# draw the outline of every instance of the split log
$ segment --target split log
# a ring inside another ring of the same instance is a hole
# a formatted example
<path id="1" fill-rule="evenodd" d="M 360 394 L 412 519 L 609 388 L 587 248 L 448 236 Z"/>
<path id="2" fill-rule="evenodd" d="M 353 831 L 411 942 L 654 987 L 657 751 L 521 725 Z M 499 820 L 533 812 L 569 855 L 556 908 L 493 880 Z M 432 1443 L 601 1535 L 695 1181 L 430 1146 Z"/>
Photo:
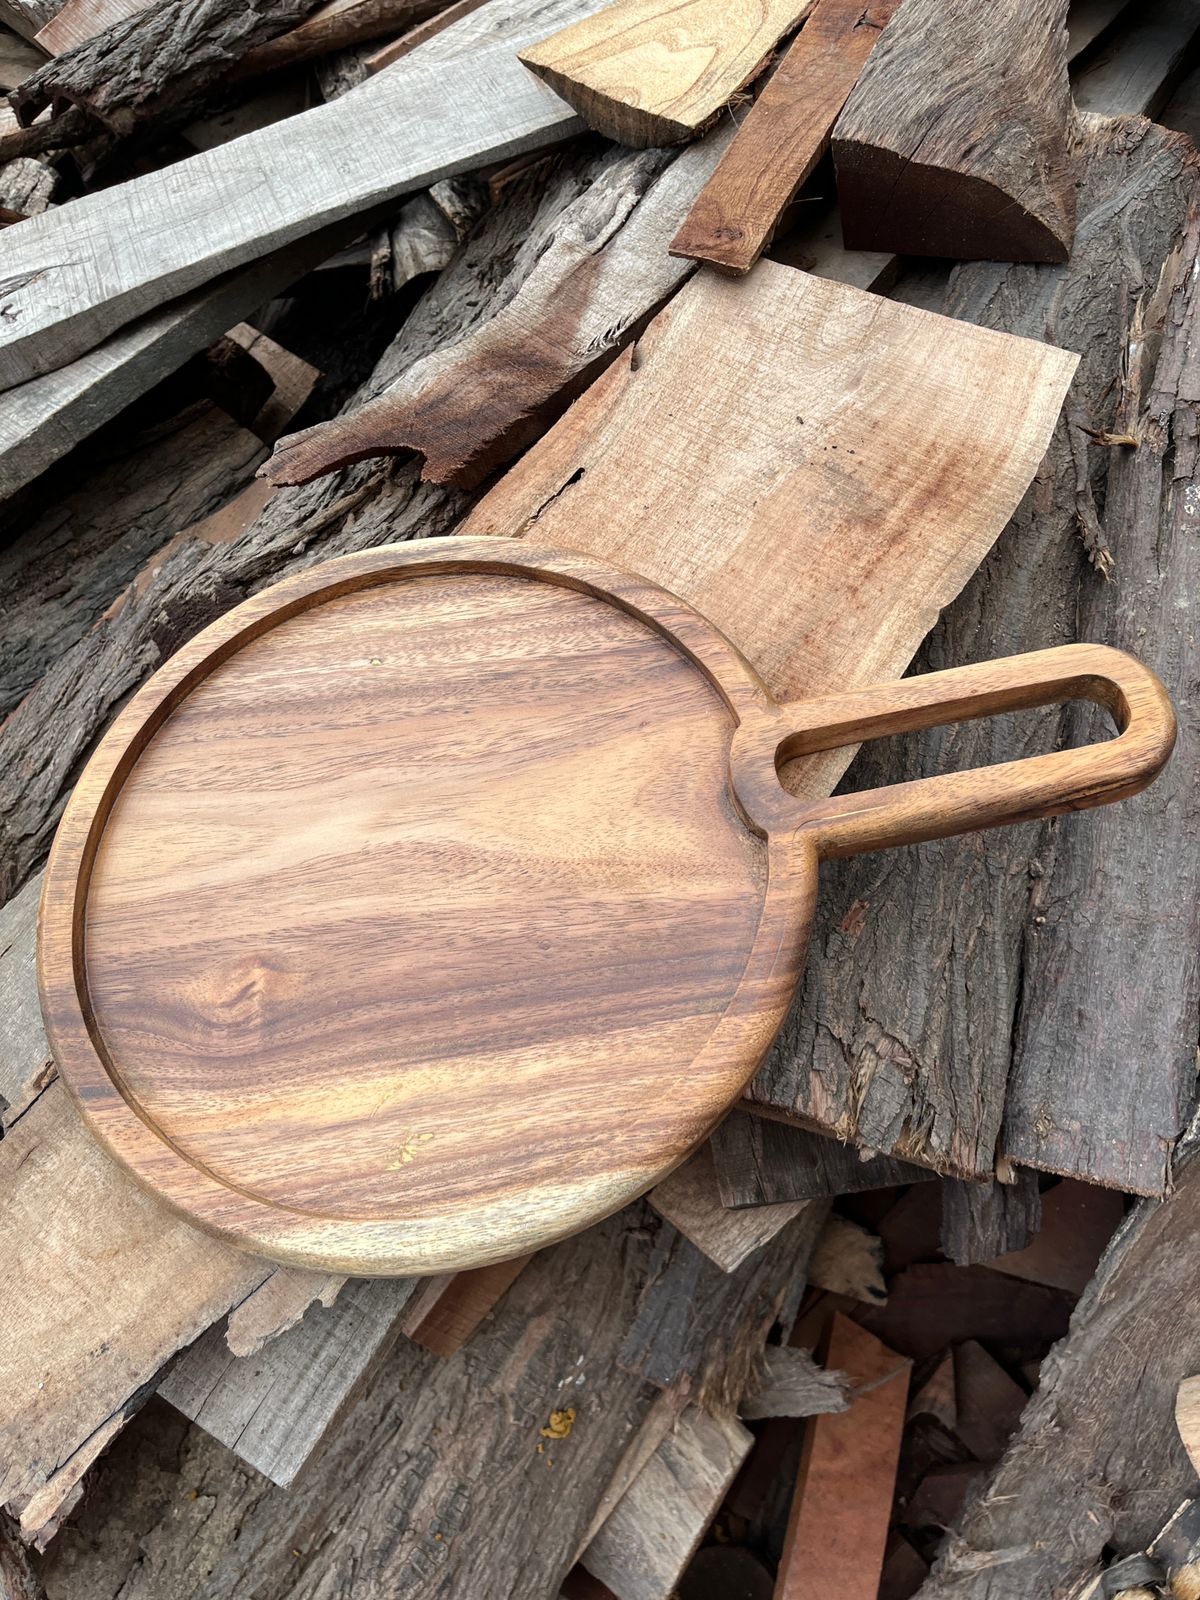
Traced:
<path id="1" fill-rule="evenodd" d="M 697 1249 L 725 1271 L 733 1270 L 804 1210 L 807 1201 L 755 1208 L 752 1212 L 727 1210 L 717 1189 L 710 1144 L 706 1143 L 692 1157 L 652 1190 L 648 1199 L 656 1211 L 679 1229 Z"/>
<path id="2" fill-rule="evenodd" d="M 493 0 L 493 4 L 465 18 L 359 88 L 353 100 L 321 106 L 206 153 L 74 201 L 64 230 L 57 210 L 26 222 L 7 251 L 0 337 L 0 386 L 8 387 L 63 365 L 90 349 L 121 325 L 216 276 L 338 221 L 455 173 L 535 147 L 555 144 L 579 127 L 568 107 L 522 68 L 513 51 L 551 22 L 577 15 L 589 0 Z M 250 169 L 278 178 L 259 187 L 255 206 L 245 205 L 245 172 Z M 93 258 L 112 263 L 101 277 L 91 269 Z M 120 252 L 119 242 L 139 240 L 138 250 Z"/>
<path id="3" fill-rule="evenodd" d="M 844 1414 L 820 1417 L 809 1423 L 774 1599 L 797 1600 L 815 1592 L 838 1596 L 838 1600 L 876 1600 L 885 1552 L 911 1365 L 860 1327 L 840 1315 L 834 1318 L 826 1352 L 827 1363 L 844 1371 L 853 1385 L 851 1406 Z"/>
<path id="4" fill-rule="evenodd" d="M 48 1557 L 48 1579 L 70 1562 L 73 1585 L 115 1561 L 130 1600 L 160 1600 L 161 1595 L 226 1600 L 252 1593 L 264 1600 L 317 1592 L 371 1600 L 402 1594 L 406 1600 L 522 1600 L 554 1594 L 588 1531 L 602 1496 L 653 1404 L 653 1390 L 615 1359 L 634 1323 L 654 1248 L 654 1218 L 640 1207 L 538 1255 L 467 1350 L 442 1361 L 402 1340 L 315 1459 L 289 1490 L 270 1489 L 194 1432 L 173 1455 L 168 1474 L 153 1465 L 154 1448 L 145 1430 L 152 1495 L 131 1509 L 119 1474 L 106 1475 L 84 1506 L 69 1548 Z M 735 1304 L 689 1307 L 698 1341 L 707 1353 L 692 1383 L 696 1393 L 720 1394 L 756 1362 L 779 1307 L 779 1290 L 796 1266 L 796 1245 L 783 1241 L 768 1246 L 772 1267 L 742 1269 L 742 1294 Z"/>
<path id="5" fill-rule="evenodd" d="M 765 1341 L 752 1338 L 747 1329 L 758 1324 L 769 1304 L 772 1319 L 790 1330 L 803 1292 L 808 1262 L 825 1219 L 826 1207 L 814 1203 L 778 1233 L 773 1241 L 730 1272 L 722 1271 L 664 1221 L 657 1234 L 636 1316 L 617 1356 L 623 1367 L 662 1388 L 673 1388 L 710 1408 L 733 1407 L 751 1387 Z M 724 1359 L 718 1362 L 713 1341 L 725 1348 Z"/>
<path id="6" fill-rule="evenodd" d="M 1167 1200 L 1142 1202 L 1121 1227 L 1075 1313 L 1069 1335 L 1042 1363 L 1040 1384 L 997 1470 L 985 1479 L 966 1511 L 958 1536 L 948 1543 L 920 1600 L 1007 1600 L 1014 1595 L 1068 1596 L 1100 1572 L 1107 1545 L 1126 1552 L 1150 1546 L 1170 1509 L 1195 1491 L 1195 1471 L 1177 1435 L 1174 1416 L 1178 1384 L 1200 1368 L 1200 1335 L 1193 1312 L 1200 1285 L 1200 1262 L 1192 1244 L 1200 1218 L 1200 1141 L 1194 1128 L 1182 1148 L 1176 1190 Z"/>
<path id="7" fill-rule="evenodd" d="M 941 0 L 906 0 L 867 62 L 833 132 L 833 152 L 847 245 L 961 259 L 1060 262 L 1067 259 L 1075 226 L 1074 176 L 1066 154 L 1072 106 L 1067 74 L 1066 0 L 1001 0 L 944 7 Z"/>
<path id="8" fill-rule="evenodd" d="M 750 1100 L 772 1112 L 816 1122 L 873 1148 L 968 1177 L 993 1174 L 1010 1071 L 1020 1075 L 1028 997 L 1038 993 L 1041 1021 L 1058 1028 L 1059 1057 L 1047 1092 L 1076 1130 L 1030 1137 L 1010 1114 L 1003 1143 L 1011 1158 L 1033 1166 L 1055 1144 L 1068 1157 L 1058 1167 L 1126 1188 L 1161 1194 L 1167 1176 L 1169 1147 L 1184 1119 L 1192 1082 L 1190 1022 L 1196 1011 L 1188 887 L 1194 864 L 1189 799 L 1174 798 L 1190 767 L 1185 752 L 1157 789 L 1121 810 L 1122 855 L 1104 865 L 1109 897 L 1177 884 L 1179 916 L 1161 920 L 1157 899 L 1149 925 L 1121 947 L 1121 988 L 1111 993 L 1111 971 L 1086 1003 L 1114 1032 L 1071 1032 L 1035 917 L 1058 899 L 1054 866 L 1057 848 L 1088 851 L 1092 825 L 1077 819 L 915 848 L 833 868 L 824 878 L 804 987 L 773 1053 L 750 1087 Z M 1131 451 L 1103 442 L 1122 435 L 1131 406 L 1112 381 L 1126 364 L 1129 384 L 1140 384 L 1142 363 L 1126 354 L 1151 351 L 1143 332 L 1163 265 L 1172 255 L 1196 189 L 1195 162 L 1186 141 L 1140 122 L 1088 119 L 1083 129 L 1079 235 L 1066 268 L 964 266 L 956 271 L 946 309 L 986 325 L 1000 324 L 1083 351 L 1081 368 L 1039 482 L 977 578 L 941 620 L 921 655 L 934 668 L 1079 638 L 1091 595 L 1109 592 L 1088 556 L 1106 546 L 1096 511 L 1106 475 L 1140 463 L 1154 478 L 1165 469 L 1157 447 Z M 865 749 L 854 774 L 862 788 L 1014 758 L 1055 745 L 1073 725 L 1053 712 L 1016 723 L 981 722 L 927 739 L 917 735 L 898 756 Z M 1186 708 L 1194 694 L 1178 652 L 1178 629 L 1141 578 L 1132 542 L 1148 554 L 1165 542 L 1176 564 L 1185 556 L 1168 531 L 1129 536 L 1112 595 L 1129 600 L 1128 631 L 1109 635 L 1090 622 L 1085 637 L 1130 641 Z M 1081 938 L 1093 950 L 1109 936 L 1103 916 Z M 1138 853 L 1157 846 L 1163 863 L 1149 877 Z M 1144 312 L 1130 330 L 1127 308 L 1140 302 Z M 1182 515 L 1180 498 L 1169 498 L 1171 517 Z M 1178 566 L 1182 594 L 1191 568 Z"/>
<path id="9" fill-rule="evenodd" d="M 424 479 L 472 488 L 539 437 L 551 420 L 600 372 L 695 268 L 669 259 L 666 245 L 728 141 L 728 135 L 717 135 L 673 161 L 664 152 L 612 152 L 589 189 L 579 196 L 513 300 L 479 331 L 407 371 L 397 385 L 371 405 L 281 441 L 264 475 L 274 483 L 295 484 L 369 457 L 414 452 L 424 456 Z"/>
<path id="10" fill-rule="evenodd" d="M 829 148 L 833 126 L 867 58 L 899 0 L 817 0 L 800 33 L 752 106 L 731 146 L 701 192 L 671 244 L 671 254 L 707 262 L 738 274 L 748 271 L 770 243 L 781 216 Z"/>
<path id="11" fill-rule="evenodd" d="M 713 1415 L 694 1405 L 686 1410 L 609 1515 L 581 1557 L 581 1565 L 620 1600 L 669 1600 L 754 1441 L 751 1433 L 731 1415 Z"/>
<path id="12" fill-rule="evenodd" d="M 157 1390 L 163 1398 L 275 1484 L 288 1485 L 336 1423 L 352 1395 L 375 1374 L 400 1333 L 400 1315 L 417 1287 L 414 1280 L 383 1279 L 350 1283 L 330 1306 L 312 1306 L 301 1320 L 253 1354 L 234 1356 L 219 1325 L 209 1329 L 168 1372 Z"/>
<path id="13" fill-rule="evenodd" d="M 1041 1220 L 1040 1194 L 1036 1173 L 1019 1169 L 1007 1183 L 993 1180 L 983 1184 L 949 1179 L 943 1185 L 941 1244 L 944 1255 L 959 1266 L 993 1261 L 997 1256 L 1025 1249 L 1037 1231 Z"/>
<path id="14" fill-rule="evenodd" d="M 853 1146 L 771 1119 L 734 1111 L 713 1134 L 710 1143 L 721 1203 L 728 1208 L 769 1207 L 785 1202 L 835 1196 L 897 1186 L 933 1178 L 929 1169 L 883 1156 L 872 1155 Z"/>
<path id="15" fill-rule="evenodd" d="M 592 128 L 617 142 L 642 149 L 694 139 L 713 122 L 720 110 L 766 66 L 775 43 L 799 24 L 814 0 L 760 0 L 756 5 L 732 7 L 717 0 L 612 0 L 607 6 L 520 52 L 521 60 L 574 108 Z"/>
<path id="16" fill-rule="evenodd" d="M 233 81 L 240 81 L 297 65 L 351 46 L 379 40 L 409 29 L 445 8 L 445 0 L 326 0 L 308 18 L 297 27 L 251 49 L 238 60 L 230 75 Z"/>
<path id="17" fill-rule="evenodd" d="M 739 1405 L 739 1414 L 746 1420 L 786 1417 L 805 1417 L 844 1411 L 849 1407 L 849 1382 L 845 1375 L 819 1366 L 808 1350 L 773 1345 L 767 1347 L 759 1380 L 754 1390 Z"/>
<path id="18" fill-rule="evenodd" d="M 77 106 L 111 134 L 121 137 L 148 123 L 161 124 L 196 108 L 205 94 L 248 51 L 302 22 L 317 0 L 157 0 L 47 63 L 17 89 L 11 98 L 23 124 L 28 125 L 47 107 Z"/>
<path id="19" fill-rule="evenodd" d="M 75 479 L 78 486 L 39 514 L 0 551 L 0 609 L 4 618 L 5 647 L 0 660 L 0 717 L 13 709 L 56 659 L 86 635 L 113 600 L 176 531 L 218 509 L 251 478 L 265 451 L 260 439 L 213 406 L 203 402 L 170 421 L 153 440 L 114 441 L 110 458 Z"/>

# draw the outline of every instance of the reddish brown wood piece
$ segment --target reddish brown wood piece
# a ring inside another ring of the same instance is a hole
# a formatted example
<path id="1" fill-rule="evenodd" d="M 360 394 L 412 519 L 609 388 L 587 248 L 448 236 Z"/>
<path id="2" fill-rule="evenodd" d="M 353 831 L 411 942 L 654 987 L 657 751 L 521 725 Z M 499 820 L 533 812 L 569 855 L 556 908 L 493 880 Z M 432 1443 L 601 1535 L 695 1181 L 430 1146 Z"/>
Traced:
<path id="1" fill-rule="evenodd" d="M 817 0 L 801 31 L 758 98 L 670 246 L 670 254 L 702 260 L 734 273 L 746 273 L 769 245 L 782 214 L 828 150 L 833 126 L 864 64 L 900 0 Z"/>
<path id="2" fill-rule="evenodd" d="M 516 1259 L 429 1280 L 402 1315 L 401 1330 L 416 1343 L 440 1356 L 451 1356 L 463 1345 L 511 1286 L 532 1257 L 524 1256 Z"/>
<path id="3" fill-rule="evenodd" d="M 876 1600 L 884 1561 L 907 1398 L 910 1364 L 857 1324 L 839 1314 L 833 1320 L 823 1364 L 847 1373 L 855 1391 L 849 1411 L 812 1419 L 807 1430 L 796 1490 L 775 1590 L 775 1600 L 808 1600 L 819 1593 L 842 1600 Z"/>

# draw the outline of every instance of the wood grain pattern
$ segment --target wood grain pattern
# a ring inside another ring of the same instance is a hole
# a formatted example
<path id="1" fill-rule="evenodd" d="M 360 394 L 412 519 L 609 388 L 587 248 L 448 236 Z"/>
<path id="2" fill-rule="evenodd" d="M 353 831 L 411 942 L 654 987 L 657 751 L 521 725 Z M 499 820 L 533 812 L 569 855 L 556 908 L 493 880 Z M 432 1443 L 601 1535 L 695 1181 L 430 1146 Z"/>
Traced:
<path id="1" fill-rule="evenodd" d="M 1168 756 L 1175 731 L 1166 695 L 1130 657 L 1082 646 L 777 708 L 722 636 L 665 592 L 567 554 L 458 538 L 343 558 L 247 601 L 177 654 L 120 716 L 75 789 L 47 868 L 38 966 L 55 1058 L 100 1136 L 146 1185 L 222 1236 L 278 1258 L 340 1271 L 432 1274 L 524 1254 L 623 1205 L 676 1165 L 710 1129 L 759 1064 L 788 1008 L 804 951 L 818 859 L 1116 799 L 1148 783 Z M 1111 743 L 813 804 L 787 794 L 776 771 L 795 756 L 877 735 L 1078 695 L 1104 703 L 1125 731 Z"/>
<path id="2" fill-rule="evenodd" d="M 844 1413 L 817 1417 L 808 1423 L 797 1485 L 775 1589 L 775 1600 L 804 1600 L 813 1590 L 814 1575 L 820 1573 L 820 1592 L 846 1600 L 876 1600 L 884 1555 L 908 1391 L 910 1363 L 840 1313 L 834 1317 L 824 1357 L 825 1366 L 844 1372 L 852 1386 L 850 1407 Z"/>
<path id="3" fill-rule="evenodd" d="M 94 37 L 108 28 L 146 9 L 154 0 L 67 0 L 65 4 L 35 36 L 37 44 L 50 56 L 56 57 Z"/>
<path id="4" fill-rule="evenodd" d="M 732 1271 L 806 1208 L 803 1201 L 739 1212 L 724 1207 L 716 1183 L 711 1146 L 708 1142 L 651 1191 L 650 1202 L 656 1211 L 674 1225 L 701 1252 L 725 1271 Z"/>
<path id="5" fill-rule="evenodd" d="M 359 460 L 414 451 L 424 456 L 423 479 L 468 487 L 476 485 L 541 435 L 550 420 L 588 383 L 695 269 L 670 259 L 666 244 L 729 140 L 720 130 L 671 161 L 659 152 L 617 153 L 565 213 L 525 282 L 497 315 L 450 347 L 410 366 L 382 396 L 367 405 L 282 440 L 263 475 L 276 484 L 297 484 Z"/>
<path id="6" fill-rule="evenodd" d="M 621 143 L 640 148 L 677 143 L 695 137 L 713 120 L 722 107 L 764 67 L 776 42 L 802 20 L 813 0 L 620 0 L 520 52 L 522 61 L 572 105 L 592 128 Z"/>
<path id="7" fill-rule="evenodd" d="M 587 10 L 588 0 L 496 0 L 427 41 L 420 50 L 370 79 L 349 99 L 324 105 L 169 167 L 74 201 L 65 223 L 57 210 L 29 220 L 7 240 L 0 292 L 0 388 L 7 388 L 76 359 L 122 325 L 216 276 L 348 216 L 457 172 L 569 137 L 579 126 L 568 107 L 520 66 L 513 51 L 548 24 Z M 260 187 L 247 191 L 246 171 L 268 174 Z"/>
<path id="8" fill-rule="evenodd" d="M 390 36 L 412 28 L 444 9 L 445 0 L 328 0 L 297 27 L 255 48 L 242 57 L 230 75 L 233 81 L 240 81 L 294 66 L 329 53 Z"/>
<path id="9" fill-rule="evenodd" d="M 401 1318 L 401 1331 L 423 1348 L 443 1357 L 450 1356 L 463 1346 L 516 1280 L 533 1256 L 524 1256 L 483 1267 L 425 1280 Z"/>
<path id="10" fill-rule="evenodd" d="M 869 54 L 900 0 L 817 0 L 800 33 L 758 97 L 721 162 L 701 192 L 670 247 L 671 254 L 704 261 L 734 273 L 746 273 L 769 245 L 782 215 L 829 148 L 832 129 Z"/>
<path id="11" fill-rule="evenodd" d="M 1076 195 L 1067 150 L 1072 108 L 1067 73 L 1066 0 L 1001 0 L 945 6 L 941 0 L 906 0 L 866 65 L 833 131 L 832 145 L 846 242 L 850 247 L 965 259 L 1060 262 L 1066 260 L 1074 233 Z"/>

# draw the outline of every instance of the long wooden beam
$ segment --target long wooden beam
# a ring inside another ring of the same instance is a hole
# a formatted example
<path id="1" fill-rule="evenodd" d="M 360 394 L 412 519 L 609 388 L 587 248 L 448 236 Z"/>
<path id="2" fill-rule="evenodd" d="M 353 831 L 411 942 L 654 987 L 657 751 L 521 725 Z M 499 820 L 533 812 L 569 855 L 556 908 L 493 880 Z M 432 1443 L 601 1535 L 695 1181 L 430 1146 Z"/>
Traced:
<path id="1" fill-rule="evenodd" d="M 564 139 L 580 126 L 568 106 L 520 65 L 515 52 L 555 23 L 587 14 L 595 0 L 493 0 L 344 97 L 153 173 L 87 196 L 5 232 L 0 242 L 0 388 L 8 388 L 75 360 L 123 325 L 210 280 L 342 219 L 449 175 Z"/>

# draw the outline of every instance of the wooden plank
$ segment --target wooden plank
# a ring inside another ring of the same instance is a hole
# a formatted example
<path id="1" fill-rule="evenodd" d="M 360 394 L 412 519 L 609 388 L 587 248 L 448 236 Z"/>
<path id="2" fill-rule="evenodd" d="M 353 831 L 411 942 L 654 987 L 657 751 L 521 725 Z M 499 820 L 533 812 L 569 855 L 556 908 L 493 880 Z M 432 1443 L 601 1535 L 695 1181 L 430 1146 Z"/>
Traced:
<path id="1" fill-rule="evenodd" d="M 230 327 L 286 288 L 345 241 L 345 224 L 269 255 L 137 321 L 65 366 L 0 395 L 0 501 L 14 493 Z"/>
<path id="2" fill-rule="evenodd" d="M 340 1276 L 309 1272 L 299 1269 L 278 1268 L 229 1314 L 225 1330 L 225 1343 L 234 1357 L 253 1356 L 269 1341 L 294 1326 L 314 1304 L 331 1306 L 348 1280 Z"/>
<path id="3" fill-rule="evenodd" d="M 93 1438 L 104 1441 L 147 1396 L 158 1369 L 184 1338 L 195 1336 L 266 1278 L 271 1265 L 232 1250 L 162 1212 L 105 1156 L 84 1128 L 62 1085 L 54 1081 L 7 1131 L 0 1145 L 0 1225 L 7 1243 L 4 1296 L 0 1298 L 0 1391 L 5 1401 L 0 1429 L 0 1502 L 21 1513 L 22 1529 L 32 1537 L 58 1510 L 64 1493 L 76 1487 L 75 1458 L 94 1459 Z M 69 1266 L 69 1293 L 62 1294 L 57 1274 L 42 1270 L 48 1260 Z M 68 1190 L 72 1205 L 61 1208 L 53 1199 Z"/>
<path id="4" fill-rule="evenodd" d="M 1016 1281 L 979 1266 L 959 1267 L 940 1262 L 908 1267 L 891 1278 L 887 1305 L 866 1308 L 858 1314 L 862 1324 L 903 1354 L 922 1362 L 953 1344 L 969 1338 L 999 1344 L 1023 1353 L 1038 1353 L 1067 1331 L 1073 1298 L 1061 1291 Z"/>
<path id="5" fill-rule="evenodd" d="M 650 315 L 689 277 L 695 266 L 672 261 L 665 247 L 729 140 L 724 131 L 672 160 L 660 152 L 615 152 L 590 188 L 568 209 L 554 239 L 511 302 L 479 330 L 403 373 L 396 385 L 371 404 L 281 441 L 265 475 L 276 484 L 296 484 L 359 460 L 414 451 L 424 456 L 424 479 L 473 487 L 535 440 L 572 397 L 610 362 Z"/>
<path id="6" fill-rule="evenodd" d="M 55 57 L 83 43 L 112 26 L 146 9 L 155 0 L 66 0 L 65 4 L 35 36 L 37 44 L 50 56 Z"/>
<path id="7" fill-rule="evenodd" d="M 0 1135 L 28 1109 L 54 1077 L 54 1069 L 42 1022 L 33 957 L 41 882 L 39 874 L 0 909 Z"/>
<path id="8" fill-rule="evenodd" d="M 527 1266 L 533 1256 L 524 1256 L 512 1260 L 423 1281 L 401 1319 L 401 1331 L 423 1348 L 443 1357 L 451 1355 L 465 1344 Z"/>
<path id="9" fill-rule="evenodd" d="M 829 148 L 833 126 L 869 54 L 899 0 L 878 0 L 864 7 L 862 0 L 817 0 L 800 33 L 757 98 L 731 146 L 704 187 L 671 244 L 671 254 L 701 260 L 738 274 L 748 271 L 770 243 L 781 216 Z"/>
<path id="10" fill-rule="evenodd" d="M 783 1203 L 887 1188 L 933 1178 L 928 1169 L 885 1156 L 872 1155 L 852 1145 L 772 1119 L 735 1110 L 713 1134 L 710 1143 L 720 1199 L 724 1207 L 768 1207 Z"/>
<path id="11" fill-rule="evenodd" d="M 1067 75 L 1066 0 L 975 0 L 946 9 L 941 0 L 906 0 L 868 60 L 833 132 L 832 145 L 846 242 L 853 247 L 962 259 L 1062 262 L 1066 259 L 1075 230 L 1075 194 L 1066 147 L 1072 104 Z"/>
<path id="12" fill-rule="evenodd" d="M 953 1353 L 956 1401 L 955 1433 L 977 1462 L 990 1463 L 998 1460 L 1009 1437 L 1015 1429 L 1028 1398 L 1025 1391 L 977 1340 L 966 1340 L 956 1346 Z"/>
<path id="13" fill-rule="evenodd" d="M 885 1551 L 907 1396 L 910 1364 L 841 1314 L 834 1317 L 825 1357 L 827 1364 L 845 1372 L 853 1385 L 851 1405 L 844 1414 L 818 1417 L 809 1423 L 775 1591 L 775 1600 L 798 1600 L 810 1593 L 814 1574 L 820 1572 L 822 1591 L 843 1600 L 876 1600 Z"/>
<path id="14" fill-rule="evenodd" d="M 739 1413 L 745 1421 L 781 1417 L 804 1417 L 844 1411 L 849 1407 L 848 1382 L 844 1374 L 820 1367 L 806 1349 L 772 1345 L 767 1348 L 758 1382 L 754 1390 L 739 1404 Z"/>
<path id="15" fill-rule="evenodd" d="M 359 1385 L 369 1378 L 400 1333 L 400 1317 L 416 1286 L 414 1280 L 352 1280 L 330 1306 L 313 1305 L 301 1320 L 255 1352 L 236 1357 L 229 1349 L 222 1326 L 211 1327 L 170 1369 L 157 1390 L 162 1397 L 274 1483 L 287 1486 L 329 1432 Z"/>
<path id="16" fill-rule="evenodd" d="M 615 0 L 603 9 L 520 51 L 522 61 L 575 108 L 591 127 L 622 144 L 644 148 L 683 142 L 702 132 L 731 98 L 763 69 L 776 42 L 799 23 L 813 0 L 763 0 L 757 5 L 732 7 L 717 0 Z"/>
<path id="17" fill-rule="evenodd" d="M 873 1149 L 966 1176 L 991 1176 L 1001 1142 L 1005 1096 L 1024 1033 L 1016 1031 L 1020 996 L 1039 992 L 1042 1012 L 1062 1026 L 1053 1096 L 1075 1089 L 1079 1161 L 1121 1187 L 1163 1188 L 1168 1147 L 1182 1123 L 1192 1082 L 1187 1028 L 1171 1032 L 1170 1009 L 1191 1004 L 1184 990 L 1162 1007 L 1163 956 L 1178 964 L 1192 935 L 1184 920 L 1167 924 L 1160 947 L 1139 934 L 1121 950 L 1121 997 L 1140 1040 L 1133 1055 L 1115 1038 L 1102 1063 L 1070 1029 L 1055 978 L 1041 967 L 1043 898 L 1061 904 L 1051 871 L 1060 837 L 1085 842 L 1091 829 L 1073 820 L 1056 828 L 1031 828 L 833 869 L 824 880 L 803 991 L 749 1097 L 764 1110 L 822 1124 Z M 1186 144 L 1146 124 L 1085 120 L 1081 145 L 1080 230 L 1071 261 L 1062 269 L 974 265 L 956 270 L 946 309 L 975 321 L 1026 332 L 1084 352 L 1084 359 L 1038 485 L 964 597 L 944 614 L 922 657 L 932 667 L 1104 632 L 1087 621 L 1087 596 L 1104 587 L 1087 555 L 1105 546 L 1094 506 L 1103 502 L 1107 471 L 1128 465 L 1124 453 L 1091 437 L 1123 433 L 1121 390 L 1112 381 L 1126 359 L 1129 308 L 1159 277 L 1187 215 L 1195 181 Z M 863 749 L 854 776 L 860 788 L 905 780 L 930 772 L 1011 759 L 1067 738 L 1067 725 L 1054 716 L 961 727 L 949 740 L 917 738 L 903 750 Z M 1139 596 L 1125 635 L 1179 694 L 1176 633 L 1144 589 L 1119 592 Z M 1150 845 L 1161 836 L 1155 799 L 1172 791 L 1162 787 L 1133 803 L 1121 820 Z M 1032 1165 L 1028 1138 L 1015 1145 L 1006 1131 L 1003 1146 L 1014 1160 Z M 1113 884 L 1141 883 L 1135 863 L 1119 868 L 1108 862 Z M 1088 1004 L 1104 1013 L 1113 977 L 1108 973 Z M 1131 239 L 1135 252 L 1115 278 L 1109 269 Z M 1162 1063 L 1159 1071 L 1130 1072 L 1129 1060 Z M 1109 1123 L 1096 1085 L 1117 1112 Z M 1177 870 L 1191 872 L 1192 854 L 1185 849 Z M 1182 879 L 1177 906 L 1191 904 Z M 1102 918 L 1087 943 L 1104 934 Z"/>
<path id="18" fill-rule="evenodd" d="M 679 590 L 678 551 L 690 550 L 687 597 L 745 651 L 779 698 L 894 676 L 991 544 L 1036 468 L 1075 364 L 1073 356 L 922 313 L 764 261 L 744 284 L 701 273 L 464 520 L 461 532 L 519 537 L 536 530 L 538 542 L 580 547 Z M 824 793 L 845 768 L 845 751 L 807 760 L 793 792 Z M 679 465 L 709 457 L 712 470 L 681 495 Z M 774 552 L 772 580 L 755 583 L 750 563 L 766 549 Z M 639 483 L 639 517 L 628 515 L 630 481 Z M 912 402 L 898 418 L 891 398 L 901 389 Z M 1012 425 L 1001 435 L 992 425 L 998 404 Z M 806 620 L 819 612 L 824 621 L 816 636 Z M 711 440 L 723 441 L 719 458 L 711 459 Z M 902 562 L 904 583 L 891 581 Z"/>
<path id="19" fill-rule="evenodd" d="M 661 1215 L 676 1226 L 703 1254 L 725 1271 L 732 1271 L 804 1210 L 806 1200 L 779 1205 L 758 1207 L 751 1211 L 735 1212 L 724 1207 L 716 1185 L 711 1147 L 707 1142 L 686 1162 L 650 1192 L 650 1202 Z"/>
<path id="20" fill-rule="evenodd" d="M 1108 115 L 1131 111 L 1154 117 L 1161 108 L 1186 67 L 1190 50 L 1200 29 L 1200 18 L 1190 0 L 1150 0 L 1127 8 L 1111 36 L 1087 62 L 1074 83 L 1074 97 L 1079 111 Z"/>
<path id="21" fill-rule="evenodd" d="M 415 48 L 460 19 L 479 9 L 487 0 L 455 0 L 452 4 L 428 20 L 410 29 L 398 39 L 367 55 L 364 63 L 369 74 L 377 72 L 408 54 Z"/>
<path id="22" fill-rule="evenodd" d="M 73 361 L 121 326 L 177 295 L 339 220 L 454 173 L 569 137 L 579 125 L 567 106 L 521 67 L 513 52 L 550 23 L 585 11 L 590 0 L 494 0 L 492 5 L 445 30 L 407 58 L 363 84 L 353 99 L 319 107 L 181 163 L 73 201 L 67 237 L 56 211 L 27 221 L 6 250 L 0 353 L 0 386 L 7 388 Z M 260 187 L 249 204 L 244 175 L 249 170 L 287 173 L 289 181 Z M 139 240 L 137 252 L 120 253 L 120 240 Z"/>
<path id="23" fill-rule="evenodd" d="M 695 1405 L 688 1407 L 597 1532 L 580 1559 L 583 1566 L 621 1600 L 668 1600 L 716 1513 L 731 1482 L 753 1444 L 753 1435 L 733 1416 L 709 1413 Z"/>

